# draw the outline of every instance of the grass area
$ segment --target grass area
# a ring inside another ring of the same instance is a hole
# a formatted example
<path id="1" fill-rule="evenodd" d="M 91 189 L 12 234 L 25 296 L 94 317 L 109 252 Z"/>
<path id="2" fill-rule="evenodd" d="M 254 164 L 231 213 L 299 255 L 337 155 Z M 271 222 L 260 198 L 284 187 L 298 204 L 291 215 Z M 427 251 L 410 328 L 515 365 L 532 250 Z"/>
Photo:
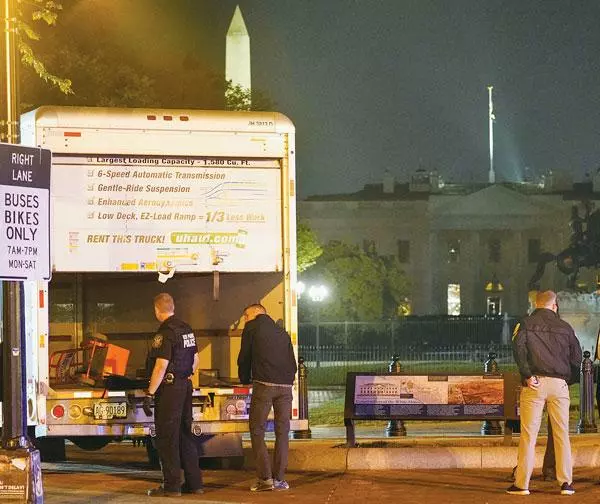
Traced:
<path id="1" fill-rule="evenodd" d="M 320 425 L 339 426 L 343 426 L 344 397 L 332 400 L 313 408 L 309 408 L 309 420 L 310 424 L 315 426 Z M 570 392 L 571 402 L 570 413 L 571 425 L 575 425 L 579 419 L 579 385 L 575 384 L 570 387 Z M 361 421 L 359 425 L 385 425 L 387 421 Z M 545 427 L 545 423 L 542 425 Z"/>

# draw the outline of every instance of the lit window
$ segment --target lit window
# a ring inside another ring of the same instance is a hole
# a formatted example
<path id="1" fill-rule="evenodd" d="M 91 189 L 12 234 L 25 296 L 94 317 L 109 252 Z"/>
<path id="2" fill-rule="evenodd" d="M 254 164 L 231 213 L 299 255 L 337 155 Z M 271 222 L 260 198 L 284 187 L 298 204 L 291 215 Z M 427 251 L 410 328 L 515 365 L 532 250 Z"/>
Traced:
<path id="1" fill-rule="evenodd" d="M 460 284 L 448 284 L 447 297 L 447 303 L 448 315 L 452 315 L 456 316 L 461 314 L 460 286 Z"/>
<path id="2" fill-rule="evenodd" d="M 501 314 L 502 307 L 501 298 L 497 296 L 491 296 L 487 298 L 487 314 L 491 316 L 495 316 Z"/>
<path id="3" fill-rule="evenodd" d="M 460 240 L 448 240 L 448 263 L 455 263 L 459 262 L 460 256 Z"/>

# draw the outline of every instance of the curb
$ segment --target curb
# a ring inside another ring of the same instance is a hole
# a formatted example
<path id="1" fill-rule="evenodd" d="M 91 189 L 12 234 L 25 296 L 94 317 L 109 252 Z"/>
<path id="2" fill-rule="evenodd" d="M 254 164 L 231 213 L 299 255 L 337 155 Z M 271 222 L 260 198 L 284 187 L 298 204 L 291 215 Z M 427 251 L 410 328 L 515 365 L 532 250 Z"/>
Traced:
<path id="1" fill-rule="evenodd" d="M 482 441 L 482 446 L 473 446 L 475 439 L 457 439 L 449 446 L 448 439 L 444 439 L 446 446 L 435 446 L 435 440 L 415 447 L 415 439 L 411 440 L 411 447 L 396 442 L 393 447 L 364 447 L 348 448 L 343 445 L 344 440 L 304 440 L 291 442 L 288 455 L 288 471 L 336 472 L 378 470 L 473 469 L 512 469 L 517 464 L 518 446 L 502 446 L 500 440 L 494 445 L 490 445 L 489 440 Z M 598 435 L 576 441 L 572 438 L 573 467 L 600 468 L 600 440 Z M 250 444 L 244 446 L 245 467 L 250 469 L 255 467 Z M 545 447 L 545 442 L 536 447 L 535 467 L 541 469 Z M 274 443 L 267 442 L 270 452 Z M 470 446 L 459 446 L 466 443 Z"/>

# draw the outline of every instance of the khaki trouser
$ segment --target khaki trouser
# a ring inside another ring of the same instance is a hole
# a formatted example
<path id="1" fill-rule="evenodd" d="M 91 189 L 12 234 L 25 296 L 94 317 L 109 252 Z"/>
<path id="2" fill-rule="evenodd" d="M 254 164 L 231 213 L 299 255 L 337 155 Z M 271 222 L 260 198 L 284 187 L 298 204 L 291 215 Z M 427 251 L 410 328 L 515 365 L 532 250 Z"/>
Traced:
<path id="1" fill-rule="evenodd" d="M 520 402 L 521 431 L 520 436 L 517 469 L 515 475 L 515 485 L 522 489 L 528 489 L 535 462 L 535 446 L 541 422 L 544 405 L 547 405 L 549 420 L 552 424 L 552 432 L 556 455 L 556 475 L 559 484 L 572 483 L 572 467 L 571 450 L 569 436 L 569 410 L 570 402 L 568 386 L 564 379 L 548 377 L 539 377 L 540 386 L 535 390 L 529 387 L 523 387 L 521 391 Z"/>

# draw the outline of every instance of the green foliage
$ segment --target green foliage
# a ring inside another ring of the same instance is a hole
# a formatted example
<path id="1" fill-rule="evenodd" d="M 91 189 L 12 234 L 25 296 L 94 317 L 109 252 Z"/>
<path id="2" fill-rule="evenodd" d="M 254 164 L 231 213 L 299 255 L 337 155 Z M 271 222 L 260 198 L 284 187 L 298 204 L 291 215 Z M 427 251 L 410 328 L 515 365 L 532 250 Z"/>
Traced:
<path id="1" fill-rule="evenodd" d="M 297 230 L 297 269 L 298 273 L 303 272 L 315 264 L 317 259 L 322 255 L 323 249 L 319 243 L 316 235 L 308 225 L 307 223 L 302 221 L 298 223 Z"/>
<path id="2" fill-rule="evenodd" d="M 238 84 L 234 86 L 231 80 L 226 80 L 224 93 L 225 99 L 225 110 L 243 110 L 266 111 L 270 111 L 275 109 L 273 102 L 260 90 L 244 88 Z"/>
<path id="3" fill-rule="evenodd" d="M 227 80 L 225 88 L 225 110 L 251 110 L 252 96 L 251 90 L 238 85 L 234 86 L 231 80 Z"/>
<path id="4" fill-rule="evenodd" d="M 38 77 L 58 88 L 62 94 L 72 94 L 71 81 L 66 78 L 62 78 L 55 74 L 48 71 L 45 65 L 30 45 L 29 41 L 39 41 L 40 37 L 37 31 L 25 20 L 30 19 L 35 22 L 42 21 L 51 26 L 55 25 L 58 16 L 58 12 L 62 9 L 62 5 L 56 2 L 45 0 L 17 0 L 18 8 L 16 22 L 18 49 L 21 57 L 21 61 L 26 67 L 30 67 Z"/>
<path id="5" fill-rule="evenodd" d="M 85 106 L 118 106 L 139 107 L 155 105 L 156 99 L 152 79 L 141 73 L 135 68 L 125 63 L 115 65 L 107 54 L 107 47 L 100 46 L 88 52 L 81 51 L 75 43 L 70 44 L 62 44 L 51 53 L 46 56 L 47 60 L 60 66 L 62 72 L 68 75 L 76 76 L 74 83 L 75 93 L 71 96 L 62 96 L 54 90 L 41 87 L 37 81 L 24 78 L 23 85 L 23 101 L 34 106 L 45 103 Z"/>
<path id="6" fill-rule="evenodd" d="M 367 254 L 357 247 L 340 242 L 332 242 L 325 247 L 322 255 L 310 272 L 312 277 L 329 287 L 330 294 L 326 301 L 322 303 L 322 317 L 332 320 L 371 321 L 398 315 L 398 308 L 405 300 L 411 291 L 408 279 L 396 257 L 381 257 L 372 249 Z M 303 297 L 304 310 L 315 310 Z"/>

